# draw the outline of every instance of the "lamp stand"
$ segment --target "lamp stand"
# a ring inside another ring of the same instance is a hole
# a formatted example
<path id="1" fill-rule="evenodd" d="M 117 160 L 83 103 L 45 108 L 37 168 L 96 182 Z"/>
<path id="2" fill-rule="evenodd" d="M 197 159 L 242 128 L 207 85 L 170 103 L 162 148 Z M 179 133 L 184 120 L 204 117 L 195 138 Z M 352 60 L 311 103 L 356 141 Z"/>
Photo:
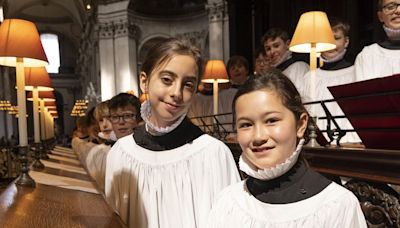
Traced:
<path id="1" fill-rule="evenodd" d="M 214 78 L 213 85 L 213 114 L 216 115 L 218 114 L 218 81 L 215 79 Z"/>
<path id="2" fill-rule="evenodd" d="M 26 146 L 20 146 L 19 145 L 18 150 L 19 159 L 21 163 L 21 173 L 19 177 L 17 179 L 15 183 L 18 185 L 22 186 L 31 187 L 35 187 L 35 182 L 29 174 L 28 159 L 27 155 L 28 153 L 29 148 Z"/>
<path id="3" fill-rule="evenodd" d="M 216 116 L 218 113 L 218 83 L 217 79 L 214 79 L 213 82 L 213 116 L 214 114 L 213 121 L 213 134 L 218 135 L 219 131 L 218 120 L 217 122 Z"/>
<path id="4" fill-rule="evenodd" d="M 316 51 L 316 44 L 312 42 L 311 46 L 310 57 L 310 88 L 311 86 L 310 97 L 313 102 L 314 101 L 316 100 L 316 66 L 317 62 Z M 311 123 L 312 124 L 309 124 L 310 141 L 308 142 L 307 146 L 314 147 L 320 146 L 316 140 L 317 136 L 317 118 L 314 105 L 311 105 L 310 115 Z"/>
<path id="5" fill-rule="evenodd" d="M 33 105 L 34 133 L 34 154 L 35 154 L 34 158 L 35 158 L 34 162 L 32 166 L 36 169 L 42 169 L 44 168 L 44 164 L 40 161 L 41 151 L 42 149 L 40 141 L 40 134 L 39 119 L 38 100 L 38 90 L 35 86 L 32 92 L 33 100 Z"/>

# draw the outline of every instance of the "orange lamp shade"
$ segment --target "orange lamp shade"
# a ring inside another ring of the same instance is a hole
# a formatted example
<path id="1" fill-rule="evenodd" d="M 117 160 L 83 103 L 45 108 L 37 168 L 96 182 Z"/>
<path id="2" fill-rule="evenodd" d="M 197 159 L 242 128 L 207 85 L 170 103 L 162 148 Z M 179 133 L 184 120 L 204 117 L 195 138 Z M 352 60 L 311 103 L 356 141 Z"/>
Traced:
<path id="1" fill-rule="evenodd" d="M 336 48 L 336 44 L 332 30 L 327 16 L 325 12 L 319 11 L 313 11 L 302 14 L 296 27 L 296 29 L 291 41 L 290 46 L 290 51 L 301 53 L 311 53 L 311 47 L 314 46 L 316 52 L 322 52 L 331 50 Z"/>
<path id="2" fill-rule="evenodd" d="M 229 82 L 228 76 L 224 62 L 221 60 L 209 60 L 206 65 L 203 77 L 202 82 L 208 83 L 212 83 L 216 80 L 219 83 L 225 83 Z"/>
<path id="3" fill-rule="evenodd" d="M 45 102 L 48 101 L 54 101 L 56 100 L 54 95 L 53 91 L 39 91 L 39 96 L 38 94 L 39 99 L 43 99 Z M 27 96 L 27 100 L 32 101 L 33 101 L 33 96 L 32 92 L 29 92 Z"/>
<path id="4" fill-rule="evenodd" d="M 17 19 L 7 19 L 3 21 L 0 27 L 0 65 L 15 67 L 17 64 L 17 58 L 22 58 L 25 67 L 37 67 L 44 66 L 48 65 L 48 61 L 46 56 L 42 45 L 40 39 L 39 34 L 34 23 L 25 20 Z"/>
<path id="5" fill-rule="evenodd" d="M 32 91 L 35 87 L 40 91 L 50 91 L 54 90 L 52 86 L 51 80 L 47 71 L 45 67 L 32 67 L 34 68 L 29 67 L 25 67 L 25 90 Z"/>

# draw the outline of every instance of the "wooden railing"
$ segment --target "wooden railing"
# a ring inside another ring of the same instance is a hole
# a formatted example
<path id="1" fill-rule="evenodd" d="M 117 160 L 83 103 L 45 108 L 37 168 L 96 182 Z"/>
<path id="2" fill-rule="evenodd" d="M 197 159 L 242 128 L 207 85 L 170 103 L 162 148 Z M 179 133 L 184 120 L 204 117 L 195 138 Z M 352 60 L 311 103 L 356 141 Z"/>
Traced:
<path id="1" fill-rule="evenodd" d="M 4 190 L 0 196 L 0 227 L 11 227 L 15 228 L 34 227 L 113 227 L 126 227 L 120 219 L 108 205 L 94 182 L 80 164 L 78 159 L 70 149 L 58 150 L 54 149 L 48 160 L 42 160 L 45 164 L 45 168 L 40 170 L 31 170 L 30 174 L 36 182 L 36 187 L 26 187 L 17 185 L 13 182 Z"/>

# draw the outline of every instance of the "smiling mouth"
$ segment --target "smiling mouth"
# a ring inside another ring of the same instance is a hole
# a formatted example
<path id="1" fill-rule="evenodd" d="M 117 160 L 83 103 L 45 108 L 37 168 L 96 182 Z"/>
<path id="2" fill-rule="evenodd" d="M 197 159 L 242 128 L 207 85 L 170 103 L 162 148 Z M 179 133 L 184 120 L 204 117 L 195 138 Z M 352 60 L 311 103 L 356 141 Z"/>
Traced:
<path id="1" fill-rule="evenodd" d="M 256 153 L 265 152 L 269 151 L 273 149 L 273 147 L 260 147 L 258 148 L 254 148 L 253 147 L 252 152 Z"/>
<path id="2" fill-rule="evenodd" d="M 167 104 L 167 106 L 172 108 L 175 109 L 179 108 L 181 106 L 167 102 L 163 102 L 166 104 Z"/>

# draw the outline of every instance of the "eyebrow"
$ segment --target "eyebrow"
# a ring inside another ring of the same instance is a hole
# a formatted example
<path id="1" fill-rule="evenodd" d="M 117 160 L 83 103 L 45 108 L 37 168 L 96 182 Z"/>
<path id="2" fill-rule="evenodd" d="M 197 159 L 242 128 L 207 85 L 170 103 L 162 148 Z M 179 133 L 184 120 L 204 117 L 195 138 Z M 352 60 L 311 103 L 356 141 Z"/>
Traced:
<path id="1" fill-rule="evenodd" d="M 168 74 L 175 78 L 178 77 L 176 73 L 172 71 L 168 70 L 163 70 L 159 72 L 159 75 L 164 74 Z M 197 81 L 197 77 L 193 75 L 184 75 L 184 78 L 186 78 L 190 80 Z"/>
<path id="2" fill-rule="evenodd" d="M 282 112 L 276 111 L 268 111 L 264 113 L 261 115 L 265 116 L 273 114 L 278 114 Z M 241 117 L 237 115 L 236 116 L 241 118 L 237 118 L 237 121 L 242 120 L 240 119 L 250 120 L 250 118 L 248 118 L 244 116 L 245 117 Z"/>

